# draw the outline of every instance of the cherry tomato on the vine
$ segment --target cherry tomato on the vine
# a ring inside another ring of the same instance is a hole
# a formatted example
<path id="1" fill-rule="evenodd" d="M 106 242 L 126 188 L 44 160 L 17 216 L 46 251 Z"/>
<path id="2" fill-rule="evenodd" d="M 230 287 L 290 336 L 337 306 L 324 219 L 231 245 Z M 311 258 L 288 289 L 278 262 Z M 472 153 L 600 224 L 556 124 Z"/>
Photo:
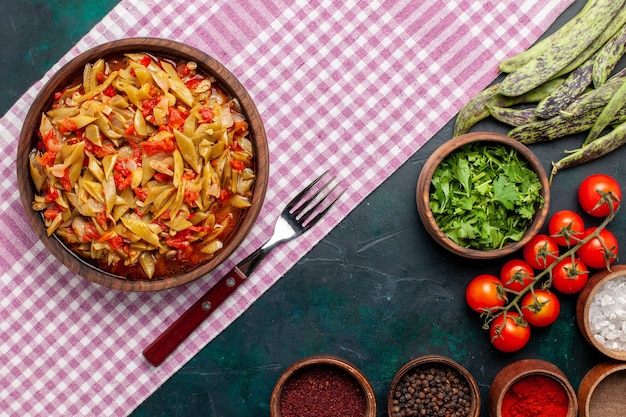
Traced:
<path id="1" fill-rule="evenodd" d="M 560 302 L 555 294 L 547 290 L 539 289 L 527 293 L 522 300 L 521 306 L 524 319 L 531 325 L 539 327 L 545 327 L 551 325 L 558 317 L 560 313 Z"/>
<path id="2" fill-rule="evenodd" d="M 524 260 L 533 268 L 539 270 L 543 270 L 556 261 L 559 255 L 559 249 L 557 244 L 550 236 L 543 234 L 537 234 L 524 246 L 522 252 Z"/>
<path id="3" fill-rule="evenodd" d="M 578 258 L 566 257 L 559 262 L 552 270 L 552 286 L 558 291 L 564 294 L 574 294 L 580 292 L 587 282 L 588 281 L 589 271 L 585 264 Z"/>
<path id="4" fill-rule="evenodd" d="M 572 210 L 560 210 L 551 217 L 548 226 L 548 231 L 550 236 L 559 246 L 566 247 L 574 246 L 581 237 L 585 229 L 585 226 L 582 217 Z"/>
<path id="5" fill-rule="evenodd" d="M 500 271 L 500 279 L 504 287 L 510 291 L 519 292 L 533 282 L 534 275 L 534 271 L 528 263 L 520 259 L 511 259 L 503 265 Z"/>
<path id="6" fill-rule="evenodd" d="M 505 352 L 513 352 L 521 349 L 529 342 L 531 330 L 529 326 L 518 313 L 512 312 L 507 312 L 505 322 L 505 314 L 501 314 L 492 321 L 490 328 L 490 336 L 492 345 L 499 350 Z"/>
<path id="7" fill-rule="evenodd" d="M 590 268 L 601 269 L 605 268 L 617 260 L 618 250 L 618 242 L 614 234 L 607 229 L 603 229 L 599 232 L 599 236 L 592 239 L 580 247 L 576 253 L 583 263 Z M 596 227 L 592 227 L 585 230 L 584 238 L 595 232 Z"/>
<path id="8" fill-rule="evenodd" d="M 579 186 L 578 191 L 578 197 L 579 203 L 585 212 L 595 217 L 605 217 L 610 214 L 610 203 L 615 211 L 621 202 L 622 192 L 619 184 L 613 177 L 603 174 L 593 174 L 584 179 Z"/>
<path id="9" fill-rule="evenodd" d="M 502 284 L 497 276 L 489 274 L 481 274 L 471 280 L 466 289 L 466 301 L 472 310 L 480 313 L 494 308 L 503 306 L 506 301 L 506 297 L 502 289 Z"/>

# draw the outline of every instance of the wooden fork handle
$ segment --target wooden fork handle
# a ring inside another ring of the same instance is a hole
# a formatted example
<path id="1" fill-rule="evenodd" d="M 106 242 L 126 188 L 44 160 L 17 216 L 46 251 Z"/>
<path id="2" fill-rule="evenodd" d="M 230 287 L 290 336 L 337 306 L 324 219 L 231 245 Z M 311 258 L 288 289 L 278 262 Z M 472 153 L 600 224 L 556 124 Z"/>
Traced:
<path id="1" fill-rule="evenodd" d="M 153 342 L 143 350 L 143 356 L 155 367 L 160 365 L 193 331 L 208 317 L 212 314 L 215 309 L 248 278 L 237 266 L 231 270 L 214 286 L 210 289 L 175 321 Z"/>

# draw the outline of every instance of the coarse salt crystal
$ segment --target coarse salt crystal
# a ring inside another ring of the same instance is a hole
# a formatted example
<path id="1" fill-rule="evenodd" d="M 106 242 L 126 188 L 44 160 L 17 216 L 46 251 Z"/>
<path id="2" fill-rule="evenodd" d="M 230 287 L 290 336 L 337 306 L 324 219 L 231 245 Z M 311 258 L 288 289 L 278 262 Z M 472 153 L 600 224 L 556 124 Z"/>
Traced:
<path id="1" fill-rule="evenodd" d="M 612 295 L 613 294 L 604 294 L 598 298 L 600 298 L 600 305 L 603 307 L 611 306 L 615 304 L 615 300 Z"/>
<path id="2" fill-rule="evenodd" d="M 610 323 L 610 322 L 603 317 L 598 317 L 598 321 L 595 322 L 596 324 L 597 329 L 604 329 L 609 327 Z"/>
<path id="3" fill-rule="evenodd" d="M 609 350 L 620 351 L 626 351 L 626 277 L 617 277 L 612 280 L 607 282 L 598 290 L 593 298 L 589 307 L 589 318 L 590 326 L 594 339 Z"/>
<path id="4" fill-rule="evenodd" d="M 606 332 L 606 339 L 612 341 L 619 338 L 620 332 L 619 330 L 611 329 L 610 330 Z"/>

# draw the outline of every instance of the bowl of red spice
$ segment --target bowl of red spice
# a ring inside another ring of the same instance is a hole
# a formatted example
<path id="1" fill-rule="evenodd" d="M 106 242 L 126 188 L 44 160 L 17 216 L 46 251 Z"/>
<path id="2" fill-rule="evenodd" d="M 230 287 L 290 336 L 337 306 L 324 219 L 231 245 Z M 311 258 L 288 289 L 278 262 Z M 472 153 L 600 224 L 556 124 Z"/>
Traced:
<path id="1" fill-rule="evenodd" d="M 626 408 L 626 396 L 623 395 L 626 391 L 626 363 L 613 360 L 598 364 L 589 370 L 581 381 L 578 392 L 578 401 L 580 417 L 612 417 L 617 415 L 621 415 Z"/>
<path id="2" fill-rule="evenodd" d="M 547 361 L 536 359 L 523 359 L 512 363 L 503 368 L 495 377 L 491 385 L 488 396 L 488 411 L 490 417 L 526 417 L 530 416 L 539 417 L 578 417 L 578 406 L 576 393 L 563 372 L 555 365 Z"/>
<path id="3" fill-rule="evenodd" d="M 437 416 L 478 417 L 480 413 L 480 394 L 477 383 L 471 374 L 462 366 L 448 357 L 437 355 L 426 355 L 411 360 L 404 364 L 395 374 L 390 385 L 387 398 L 387 412 L 389 417 L 422 416 Z"/>
<path id="4" fill-rule="evenodd" d="M 611 265 L 611 271 L 606 270 L 595 273 L 590 277 L 588 282 L 578 296 L 576 308 L 576 317 L 579 328 L 587 341 L 605 356 L 615 360 L 626 361 L 626 330 L 623 325 L 626 320 L 626 307 L 623 301 L 626 297 L 626 265 Z"/>
<path id="5" fill-rule="evenodd" d="M 334 417 L 376 417 L 376 401 L 374 392 L 369 382 L 363 373 L 349 361 L 334 355 L 312 355 L 296 362 L 286 369 L 277 382 L 271 395 L 270 404 L 270 417 L 317 417 L 321 416 Z"/>

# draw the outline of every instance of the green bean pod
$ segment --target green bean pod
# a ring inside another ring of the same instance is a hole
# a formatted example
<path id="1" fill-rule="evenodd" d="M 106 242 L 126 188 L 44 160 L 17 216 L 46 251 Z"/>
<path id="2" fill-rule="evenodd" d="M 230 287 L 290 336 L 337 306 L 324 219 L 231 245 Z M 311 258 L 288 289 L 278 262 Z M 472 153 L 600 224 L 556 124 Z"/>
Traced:
<path id="1" fill-rule="evenodd" d="M 586 3 L 578 14 L 572 19 L 566 22 L 558 29 L 556 31 L 540 40 L 525 50 L 511 57 L 505 59 L 499 64 L 498 68 L 501 72 L 508 73 L 515 71 L 533 59 L 541 55 L 550 49 L 551 45 L 555 39 L 566 35 L 573 27 L 577 22 L 584 18 L 589 9 L 595 5 L 596 1 L 594 0 L 589 0 Z"/>
<path id="2" fill-rule="evenodd" d="M 458 136 L 468 132 L 471 127 L 479 121 L 489 117 L 490 114 L 487 105 L 494 97 L 499 88 L 499 84 L 495 84 L 483 90 L 471 98 L 460 110 L 455 121 L 453 136 Z"/>
<path id="3" fill-rule="evenodd" d="M 590 128 L 602 109 L 593 109 L 577 118 L 569 118 L 559 115 L 549 119 L 540 120 L 516 127 L 507 133 L 508 136 L 526 145 L 536 143 L 549 141 L 572 134 L 583 132 Z"/>
<path id="4" fill-rule="evenodd" d="M 513 96 L 522 94 L 553 78 L 589 46 L 606 28 L 624 4 L 624 0 L 597 0 L 594 6 L 581 18 L 576 17 L 572 19 L 576 23 L 567 34 L 554 40 L 547 51 L 506 76 L 501 83 L 500 94 Z"/>
<path id="5" fill-rule="evenodd" d="M 596 108 L 605 106 L 622 84 L 623 80 L 626 79 L 626 68 L 625 68 L 610 78 L 605 84 L 582 95 L 561 111 L 561 114 L 566 117 L 577 117 L 584 113 Z"/>
<path id="6" fill-rule="evenodd" d="M 578 166 L 606 155 L 618 148 L 626 144 L 626 122 L 623 122 L 610 132 L 587 145 L 580 148 L 574 151 L 565 157 L 553 164 L 550 181 L 558 171 L 571 167 Z"/>
<path id="7" fill-rule="evenodd" d="M 536 115 L 536 108 L 517 109 L 506 107 L 495 106 L 490 104 L 488 107 L 491 116 L 497 120 L 511 126 L 520 126 L 533 122 Z"/>
<path id="8" fill-rule="evenodd" d="M 517 96 L 507 96 L 500 94 L 496 94 L 493 99 L 491 104 L 503 107 L 510 107 L 515 105 L 540 102 L 552 94 L 565 82 L 566 78 L 556 78 L 546 82 L 524 94 Z"/>
<path id="9" fill-rule="evenodd" d="M 620 29 L 601 49 L 598 53 L 593 65 L 592 76 L 592 80 L 595 87 L 597 88 L 603 85 L 606 81 L 609 75 L 613 70 L 621 58 L 626 52 L 626 22 Z"/>
<path id="10" fill-rule="evenodd" d="M 586 88 L 590 86 L 592 81 L 591 77 L 594 60 L 588 60 L 587 62 L 572 72 L 560 86 L 548 97 L 538 103 L 536 110 L 537 117 L 547 119 L 555 116 L 584 92 Z"/>
<path id="11" fill-rule="evenodd" d="M 535 121 L 515 128 L 511 130 L 507 133 L 508 136 L 526 145 L 554 140 L 565 136 L 583 132 L 591 128 L 602 110 L 602 108 L 596 108 L 575 118 L 570 118 L 559 115 L 549 119 Z M 611 122 L 611 124 L 620 124 L 626 121 L 626 106 L 618 111 Z"/>
<path id="12" fill-rule="evenodd" d="M 488 105 L 500 107 L 509 107 L 518 104 L 534 103 L 542 100 L 554 92 L 565 80 L 564 78 L 557 78 L 547 82 L 528 92 L 519 96 L 511 97 L 498 94 L 499 84 L 495 84 L 483 90 L 470 99 L 460 110 L 456 120 L 453 135 L 457 136 L 467 132 L 477 122 L 490 116 Z"/>
<path id="13" fill-rule="evenodd" d="M 610 124 L 614 117 L 626 101 L 626 80 L 624 80 L 619 88 L 608 102 L 596 120 L 583 144 L 583 146 L 587 145 L 597 139 L 604 130 Z"/>
<path id="14" fill-rule="evenodd" d="M 595 54 L 604 47 L 606 43 L 615 37 L 617 32 L 626 24 L 626 8 L 622 8 L 608 24 L 605 29 L 586 49 L 564 68 L 559 73 L 560 76 L 564 75 L 573 71 L 577 68 L 582 65 Z"/>

